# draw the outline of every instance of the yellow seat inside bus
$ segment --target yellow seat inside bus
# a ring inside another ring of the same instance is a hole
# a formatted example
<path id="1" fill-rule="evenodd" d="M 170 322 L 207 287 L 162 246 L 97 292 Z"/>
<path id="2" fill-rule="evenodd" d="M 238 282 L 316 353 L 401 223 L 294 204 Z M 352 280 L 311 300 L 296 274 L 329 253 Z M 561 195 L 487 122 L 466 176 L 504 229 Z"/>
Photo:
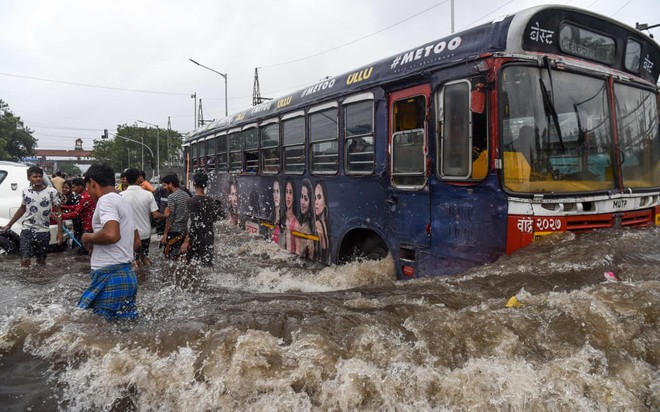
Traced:
<path id="1" fill-rule="evenodd" d="M 552 174 L 541 175 L 537 173 L 532 173 L 532 168 L 522 153 L 518 152 L 504 152 L 504 183 L 507 188 L 513 191 L 518 192 L 548 193 L 553 192 L 571 192 L 601 190 L 612 189 L 614 185 L 612 180 L 554 180 Z"/>
<path id="2" fill-rule="evenodd" d="M 473 162 L 472 167 L 472 179 L 481 179 L 485 178 L 488 172 L 488 153 L 486 150 L 482 150 L 479 155 Z"/>

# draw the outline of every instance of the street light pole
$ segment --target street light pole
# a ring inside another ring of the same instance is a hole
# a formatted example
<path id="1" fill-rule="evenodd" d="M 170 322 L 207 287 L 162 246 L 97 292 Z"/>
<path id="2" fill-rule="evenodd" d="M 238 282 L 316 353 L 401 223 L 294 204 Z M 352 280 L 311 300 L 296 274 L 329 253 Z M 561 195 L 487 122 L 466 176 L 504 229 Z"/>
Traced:
<path id="1" fill-rule="evenodd" d="M 199 66 L 216 73 L 220 75 L 224 78 L 225 84 L 225 116 L 228 116 L 228 112 L 227 91 L 227 75 L 226 73 L 222 73 L 206 66 L 201 64 L 194 60 L 189 58 L 190 61 Z"/>
<path id="2" fill-rule="evenodd" d="M 137 122 L 152 126 L 157 128 L 157 145 L 156 149 L 157 149 L 156 159 L 156 163 L 157 175 L 159 178 L 161 177 L 160 172 L 160 158 L 159 149 L 160 145 L 159 140 L 159 134 L 160 128 L 158 125 L 145 122 L 141 120 L 137 120 Z"/>
<path id="3" fill-rule="evenodd" d="M 127 137 L 121 136 L 117 134 L 112 134 L 117 138 L 119 138 L 139 144 L 141 144 L 143 148 L 146 147 L 152 155 L 152 159 L 154 156 L 153 151 L 147 146 L 142 142 L 142 143 L 133 139 Z M 129 161 L 130 159 L 130 151 L 129 153 Z"/>

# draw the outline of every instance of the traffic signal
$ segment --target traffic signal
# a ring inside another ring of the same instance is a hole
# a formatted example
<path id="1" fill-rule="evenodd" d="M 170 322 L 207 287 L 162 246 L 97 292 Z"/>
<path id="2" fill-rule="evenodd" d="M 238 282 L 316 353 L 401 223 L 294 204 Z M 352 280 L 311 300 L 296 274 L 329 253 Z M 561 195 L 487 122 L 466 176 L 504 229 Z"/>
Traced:
<path id="1" fill-rule="evenodd" d="M 104 129 L 104 132 L 102 136 L 100 137 L 103 139 L 108 139 L 108 130 L 106 129 Z"/>

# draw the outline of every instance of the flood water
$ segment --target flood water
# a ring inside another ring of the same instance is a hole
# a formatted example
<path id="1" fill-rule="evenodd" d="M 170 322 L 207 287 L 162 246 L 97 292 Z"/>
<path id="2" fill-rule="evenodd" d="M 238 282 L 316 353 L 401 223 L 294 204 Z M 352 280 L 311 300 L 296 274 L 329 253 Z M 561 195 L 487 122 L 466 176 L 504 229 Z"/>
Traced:
<path id="1" fill-rule="evenodd" d="M 215 268 L 194 270 L 162 259 L 152 241 L 153 267 L 138 272 L 140 320 L 110 322 L 74 307 L 88 281 L 89 262 L 70 252 L 50 254 L 46 268 L 20 269 L 17 257 L 0 260 L 0 410 L 106 410 L 127 411 L 277 410 L 286 411 L 329 410 L 660 410 L 660 228 L 614 230 L 547 237 L 518 252 L 456 276 L 395 282 L 391 260 L 326 267 L 303 261 L 262 240 L 257 241 L 222 222 L 217 225 Z M 512 309 L 504 306 L 513 295 L 523 304 Z M 602 273 L 612 271 L 620 281 L 607 281 Z"/>

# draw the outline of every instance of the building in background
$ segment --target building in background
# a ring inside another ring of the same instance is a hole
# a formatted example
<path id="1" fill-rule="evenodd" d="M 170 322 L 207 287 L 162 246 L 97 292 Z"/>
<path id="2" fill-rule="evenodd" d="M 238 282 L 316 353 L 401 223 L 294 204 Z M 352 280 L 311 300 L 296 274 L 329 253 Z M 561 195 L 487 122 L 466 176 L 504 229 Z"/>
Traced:
<path id="1" fill-rule="evenodd" d="M 83 174 L 93 162 L 92 151 L 83 149 L 83 140 L 79 138 L 75 142 L 75 146 L 73 150 L 59 149 L 35 149 L 35 156 L 23 159 L 24 163 L 37 165 L 43 169 L 46 173 L 51 174 L 57 171 L 61 171 L 70 175 L 75 173 L 71 171 L 79 170 Z"/>

